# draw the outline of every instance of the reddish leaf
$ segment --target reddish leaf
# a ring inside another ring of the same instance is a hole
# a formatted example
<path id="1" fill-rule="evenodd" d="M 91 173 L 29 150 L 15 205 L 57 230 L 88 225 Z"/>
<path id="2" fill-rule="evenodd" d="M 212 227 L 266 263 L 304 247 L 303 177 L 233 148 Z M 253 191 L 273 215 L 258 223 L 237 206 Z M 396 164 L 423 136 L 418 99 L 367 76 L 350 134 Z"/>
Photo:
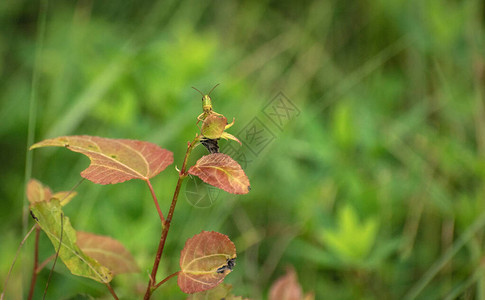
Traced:
<path id="1" fill-rule="evenodd" d="M 118 183 L 133 179 L 139 179 L 146 180 L 156 175 L 173 162 L 173 155 L 170 151 L 163 149 L 152 143 L 142 141 L 122 139 L 112 139 L 90 136 L 65 136 L 52 139 L 48 139 L 35 144 L 29 149 L 51 146 L 56 146 L 65 147 L 72 151 L 81 153 L 89 157 L 91 163 L 89 167 L 81 172 L 81 176 L 95 183 L 102 184 L 111 184 Z"/>
<path id="2" fill-rule="evenodd" d="M 302 289 L 298 281 L 296 273 L 293 268 L 288 268 L 286 275 L 282 276 L 275 282 L 273 284 L 270 289 L 269 300 L 309 300 L 313 299 L 313 294 L 309 293 L 304 296 L 303 295 Z"/>
<path id="3" fill-rule="evenodd" d="M 233 262 L 236 257 L 236 249 L 234 245 L 226 235 L 216 232 L 212 232 L 202 231 L 201 233 L 187 240 L 183 250 L 181 252 L 180 263 L 181 271 L 178 276 L 178 284 L 182 291 L 190 294 L 204 291 L 215 287 L 221 283 L 227 274 L 231 273 L 233 265 L 228 262 Z"/>
<path id="4" fill-rule="evenodd" d="M 102 265 L 106 267 L 112 271 L 113 275 L 124 273 L 128 273 L 139 272 L 139 269 L 133 257 L 129 252 L 119 241 L 107 236 L 96 235 L 91 233 L 77 231 L 77 244 L 86 255 L 97 260 Z"/>
<path id="5" fill-rule="evenodd" d="M 250 188 L 249 180 L 239 164 L 226 154 L 220 153 L 215 153 L 204 156 L 198 160 L 196 164 L 189 169 L 187 173 L 197 176 L 207 183 L 233 194 L 245 194 L 249 192 Z"/>
<path id="6" fill-rule="evenodd" d="M 240 296 L 236 296 L 231 293 L 232 287 L 232 286 L 233 285 L 221 283 L 223 284 L 220 284 L 216 287 L 212 289 L 205 291 L 192 294 L 188 296 L 186 300 L 211 300 L 215 299 L 234 300 L 242 300 L 244 299 Z"/>
<path id="7" fill-rule="evenodd" d="M 205 291 L 192 294 L 188 296 L 186 300 L 199 300 L 220 299 L 226 299 L 226 296 L 229 295 L 232 286 L 227 284 L 221 283 L 223 284 L 220 284 L 216 287 Z"/>
<path id="8" fill-rule="evenodd" d="M 32 179 L 28 182 L 27 187 L 27 197 L 28 201 L 32 204 L 37 202 L 48 201 L 49 201 L 52 195 L 52 193 L 49 187 L 44 186 L 42 183 L 35 179 Z"/>

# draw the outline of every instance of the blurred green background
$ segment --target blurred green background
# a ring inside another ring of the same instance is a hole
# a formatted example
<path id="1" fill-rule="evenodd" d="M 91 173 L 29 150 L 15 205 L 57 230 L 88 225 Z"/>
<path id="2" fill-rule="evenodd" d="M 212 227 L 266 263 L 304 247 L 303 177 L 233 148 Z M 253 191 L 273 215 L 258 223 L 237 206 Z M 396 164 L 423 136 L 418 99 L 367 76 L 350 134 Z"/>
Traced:
<path id="1" fill-rule="evenodd" d="M 0 212 L 0 281 L 2 285 L 24 231 L 22 222 L 25 176 L 30 174 L 56 191 L 71 189 L 80 179 L 79 173 L 89 165 L 87 157 L 58 148 L 35 150 L 29 167 L 27 132 L 30 121 L 36 141 L 57 136 L 82 134 L 151 141 L 174 152 L 176 165 L 181 165 L 187 141 L 197 132 L 196 117 L 201 111 L 200 96 L 191 86 L 207 92 L 217 83 L 222 84 L 211 94 L 215 110 L 237 121 L 229 131 L 242 139 L 255 116 L 275 137 L 256 155 L 247 148 L 221 141 L 221 147 L 235 147 L 239 158 L 250 157 L 244 164 L 253 189 L 245 196 L 234 196 L 220 191 L 208 205 L 196 206 L 181 193 L 159 273 L 159 279 L 177 270 L 179 255 L 186 239 L 203 230 L 215 230 L 228 235 L 238 248 L 237 266 L 224 282 L 232 284 L 235 295 L 266 300 L 270 286 L 291 265 L 295 267 L 304 292 L 314 291 L 316 299 L 443 299 L 485 299 L 484 247 L 485 239 L 485 106 L 484 5 L 482 1 L 397 0 L 337 1 L 132 1 L 0 1 L 0 196 L 2 202 Z M 141 299 L 161 233 L 159 219 L 145 184 L 136 180 L 111 186 L 99 186 L 85 180 L 77 189 L 78 195 L 64 210 L 76 229 L 116 237 L 132 252 L 142 271 L 138 274 L 119 275 L 112 284 L 122 299 Z M 110 299 L 105 286 L 73 275 L 59 262 L 48 289 L 48 299 L 92 297 Z M 32 236 L 23 248 L 7 288 L 7 300 L 26 297 L 32 264 L 33 242 Z M 265 106 L 281 92 L 300 111 L 278 128 L 264 112 Z M 172 165 L 152 181 L 165 214 L 178 176 Z M 154 294 L 154 299 L 184 299 L 173 278 Z M 48 268 L 40 273 L 35 298 L 41 298 L 48 275 Z M 45 236 L 41 238 L 41 261 L 54 252 Z M 193 161 L 207 152 L 200 146 L 192 157 Z"/>

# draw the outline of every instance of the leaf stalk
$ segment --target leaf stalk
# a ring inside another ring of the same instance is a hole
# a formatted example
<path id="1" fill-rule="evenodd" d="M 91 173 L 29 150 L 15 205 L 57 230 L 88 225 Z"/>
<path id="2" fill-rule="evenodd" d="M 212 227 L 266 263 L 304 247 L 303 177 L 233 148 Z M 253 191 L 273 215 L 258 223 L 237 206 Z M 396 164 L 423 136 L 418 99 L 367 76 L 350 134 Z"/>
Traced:
<path id="1" fill-rule="evenodd" d="M 34 290 L 37 277 L 38 273 L 37 270 L 39 263 L 39 244 L 40 230 L 41 230 L 39 225 L 35 225 L 35 238 L 34 259 L 34 263 L 31 281 L 29 293 L 27 299 L 29 300 L 33 299 Z"/>
<path id="2" fill-rule="evenodd" d="M 150 191 L 155 205 L 157 209 L 158 214 L 159 214 L 162 225 L 164 226 L 165 220 L 165 219 L 159 205 L 159 203 L 156 196 L 153 188 L 149 179 L 147 179 L 146 182 L 148 186 Z"/>
<path id="3" fill-rule="evenodd" d="M 165 244 L 168 233 L 171 223 L 183 180 L 188 176 L 186 168 L 188 159 L 193 149 L 199 142 L 201 138 L 200 134 L 196 136 L 192 142 L 188 144 L 187 150 L 186 152 L 181 170 L 179 172 L 179 177 L 175 189 L 170 208 L 165 222 L 162 222 L 163 226 L 162 232 L 157 252 L 151 274 L 145 295 L 144 300 L 150 299 L 152 293 L 161 285 L 170 278 L 167 278 L 158 284 L 156 284 L 156 276 Z M 178 272 L 171 275 L 173 278 L 174 274 L 178 274 Z"/>

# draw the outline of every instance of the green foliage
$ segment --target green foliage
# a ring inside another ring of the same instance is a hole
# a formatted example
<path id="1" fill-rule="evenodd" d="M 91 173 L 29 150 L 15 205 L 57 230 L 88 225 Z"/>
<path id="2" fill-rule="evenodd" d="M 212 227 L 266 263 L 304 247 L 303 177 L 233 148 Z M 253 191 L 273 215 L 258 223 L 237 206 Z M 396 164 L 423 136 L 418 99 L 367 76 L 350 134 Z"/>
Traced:
<path id="1" fill-rule="evenodd" d="M 304 291 L 315 291 L 315 299 L 401 299 L 420 283 L 426 283 L 417 296 L 421 299 L 439 299 L 453 295 L 484 299 L 483 275 L 476 270 L 484 256 L 483 228 L 478 229 L 429 281 L 422 279 L 430 268 L 470 227 L 485 209 L 483 183 L 485 179 L 483 89 L 484 22 L 482 1 L 388 1 L 384 0 L 358 1 L 224 1 L 214 2 L 196 1 L 54 2 L 49 0 L 45 38 L 39 61 L 36 65 L 38 2 L 0 0 L 0 115 L 1 121 L 0 224 L 5 231 L 0 246 L 2 283 L 22 234 L 22 205 L 27 128 L 33 70 L 39 74 L 35 125 L 36 141 L 63 135 L 90 135 L 151 141 L 173 151 L 179 168 L 186 141 L 192 139 L 195 125 L 186 120 L 200 113 L 200 95 L 189 87 L 194 86 L 206 91 L 221 82 L 211 95 L 217 112 L 224 112 L 229 121 L 234 115 L 237 121 L 230 131 L 236 136 L 256 116 L 277 136 L 256 156 L 244 146 L 242 152 L 249 161 L 246 172 L 251 179 L 251 194 L 234 198 L 222 191 L 210 208 L 200 208 L 183 201 L 179 202 L 164 257 L 176 257 L 187 239 L 203 229 L 227 232 L 238 248 L 238 271 L 227 278 L 237 296 L 265 298 L 272 282 L 282 275 L 287 264 L 293 263 Z M 85 181 L 76 191 L 84 197 L 62 208 L 78 229 L 113 235 L 132 252 L 140 266 L 150 266 L 160 228 L 143 181 L 120 187 L 100 187 Z M 33 176 L 59 190 L 68 190 L 79 181 L 79 173 L 89 165 L 88 159 L 65 151 L 47 149 L 34 153 Z M 107 296 L 104 286 L 54 275 L 49 296 L 54 299 L 89 293 L 98 297 Z M 263 112 L 264 106 L 281 90 L 302 112 L 280 131 Z M 136 288 L 146 284 L 146 273 L 116 277 L 111 284 L 127 299 L 141 298 Z M 162 209 L 168 207 L 173 189 L 175 171 L 170 167 L 153 181 Z M 28 242 L 21 255 L 26 264 L 15 266 L 12 283 L 28 283 L 33 242 Z M 153 298 L 184 299 L 176 284 L 168 282 L 166 289 L 158 290 Z M 341 264 L 354 241 L 365 263 Z M 178 261 L 165 260 L 160 267 L 160 278 L 177 270 Z M 341 215 L 347 206 L 353 209 L 353 230 L 346 230 Z M 346 233 L 347 239 L 336 235 L 339 247 L 323 241 L 324 232 Z M 19 285 L 7 288 L 12 298 L 21 298 Z M 370 219 L 379 227 L 373 235 L 364 230 Z M 40 272 L 38 286 L 45 284 L 48 272 Z M 194 149 L 194 162 L 204 149 Z M 222 152 L 227 144 L 234 142 L 219 141 Z"/>
<path id="2" fill-rule="evenodd" d="M 102 283 L 107 283 L 111 281 L 112 275 L 108 268 L 104 267 L 95 260 L 83 253 L 76 243 L 76 232 L 71 225 L 68 217 L 64 216 L 62 211 L 60 202 L 56 198 L 49 201 L 43 201 L 32 204 L 31 209 L 35 217 L 38 224 L 51 240 L 56 252 L 59 248 L 59 257 L 74 275 L 87 277 Z"/>
<path id="3" fill-rule="evenodd" d="M 346 206 L 340 210 L 337 216 L 337 227 L 334 229 L 323 229 L 321 240 L 336 257 L 345 264 L 358 267 L 364 265 L 375 242 L 377 236 L 378 226 L 377 220 L 373 218 L 360 222 L 354 209 L 350 206 Z"/>

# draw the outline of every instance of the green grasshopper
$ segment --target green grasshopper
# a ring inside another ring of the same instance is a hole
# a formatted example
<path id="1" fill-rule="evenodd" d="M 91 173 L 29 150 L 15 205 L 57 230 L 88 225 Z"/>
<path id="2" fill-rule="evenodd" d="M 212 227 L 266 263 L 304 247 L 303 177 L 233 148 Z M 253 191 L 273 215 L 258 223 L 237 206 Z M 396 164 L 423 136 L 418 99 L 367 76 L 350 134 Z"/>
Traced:
<path id="1" fill-rule="evenodd" d="M 197 117 L 197 125 L 200 121 L 204 121 L 207 117 L 208 116 L 213 114 L 214 115 L 220 116 L 222 115 L 218 113 L 213 110 L 212 105 L 212 101 L 210 97 L 211 92 L 220 84 L 218 84 L 213 87 L 209 93 L 204 95 L 203 93 L 194 87 L 191 87 L 195 90 L 199 92 L 202 96 L 202 108 L 203 112 Z"/>
<path id="2" fill-rule="evenodd" d="M 208 94 L 204 94 L 193 86 L 192 88 L 197 91 L 202 95 L 202 108 L 203 112 L 197 117 L 197 121 L 196 126 L 201 121 L 203 122 L 201 130 L 204 136 L 201 142 L 211 153 L 217 153 L 219 148 L 217 142 L 219 138 L 229 139 L 234 140 L 241 144 L 241 143 L 237 138 L 230 134 L 224 131 L 229 128 L 234 124 L 234 120 L 229 124 L 224 116 L 214 111 L 212 107 L 212 101 L 210 97 L 211 92 L 220 84 L 216 84 L 211 90 Z M 223 119 L 225 124 L 219 123 Z M 208 131 L 203 132 L 208 128 Z M 209 128 L 212 127 L 213 131 Z"/>
<path id="3" fill-rule="evenodd" d="M 213 115 L 218 116 L 222 116 L 224 115 L 218 113 L 213 110 L 212 105 L 212 101 L 210 97 L 211 92 L 220 84 L 216 84 L 210 91 L 209 93 L 204 95 L 203 93 L 194 87 L 191 87 L 195 90 L 199 92 L 202 96 L 202 108 L 203 112 L 197 117 L 198 122 L 197 120 L 196 126 L 200 121 L 204 121 L 208 116 Z M 225 129 L 230 128 L 234 123 L 234 119 L 233 122 L 232 122 L 225 127 Z"/>

